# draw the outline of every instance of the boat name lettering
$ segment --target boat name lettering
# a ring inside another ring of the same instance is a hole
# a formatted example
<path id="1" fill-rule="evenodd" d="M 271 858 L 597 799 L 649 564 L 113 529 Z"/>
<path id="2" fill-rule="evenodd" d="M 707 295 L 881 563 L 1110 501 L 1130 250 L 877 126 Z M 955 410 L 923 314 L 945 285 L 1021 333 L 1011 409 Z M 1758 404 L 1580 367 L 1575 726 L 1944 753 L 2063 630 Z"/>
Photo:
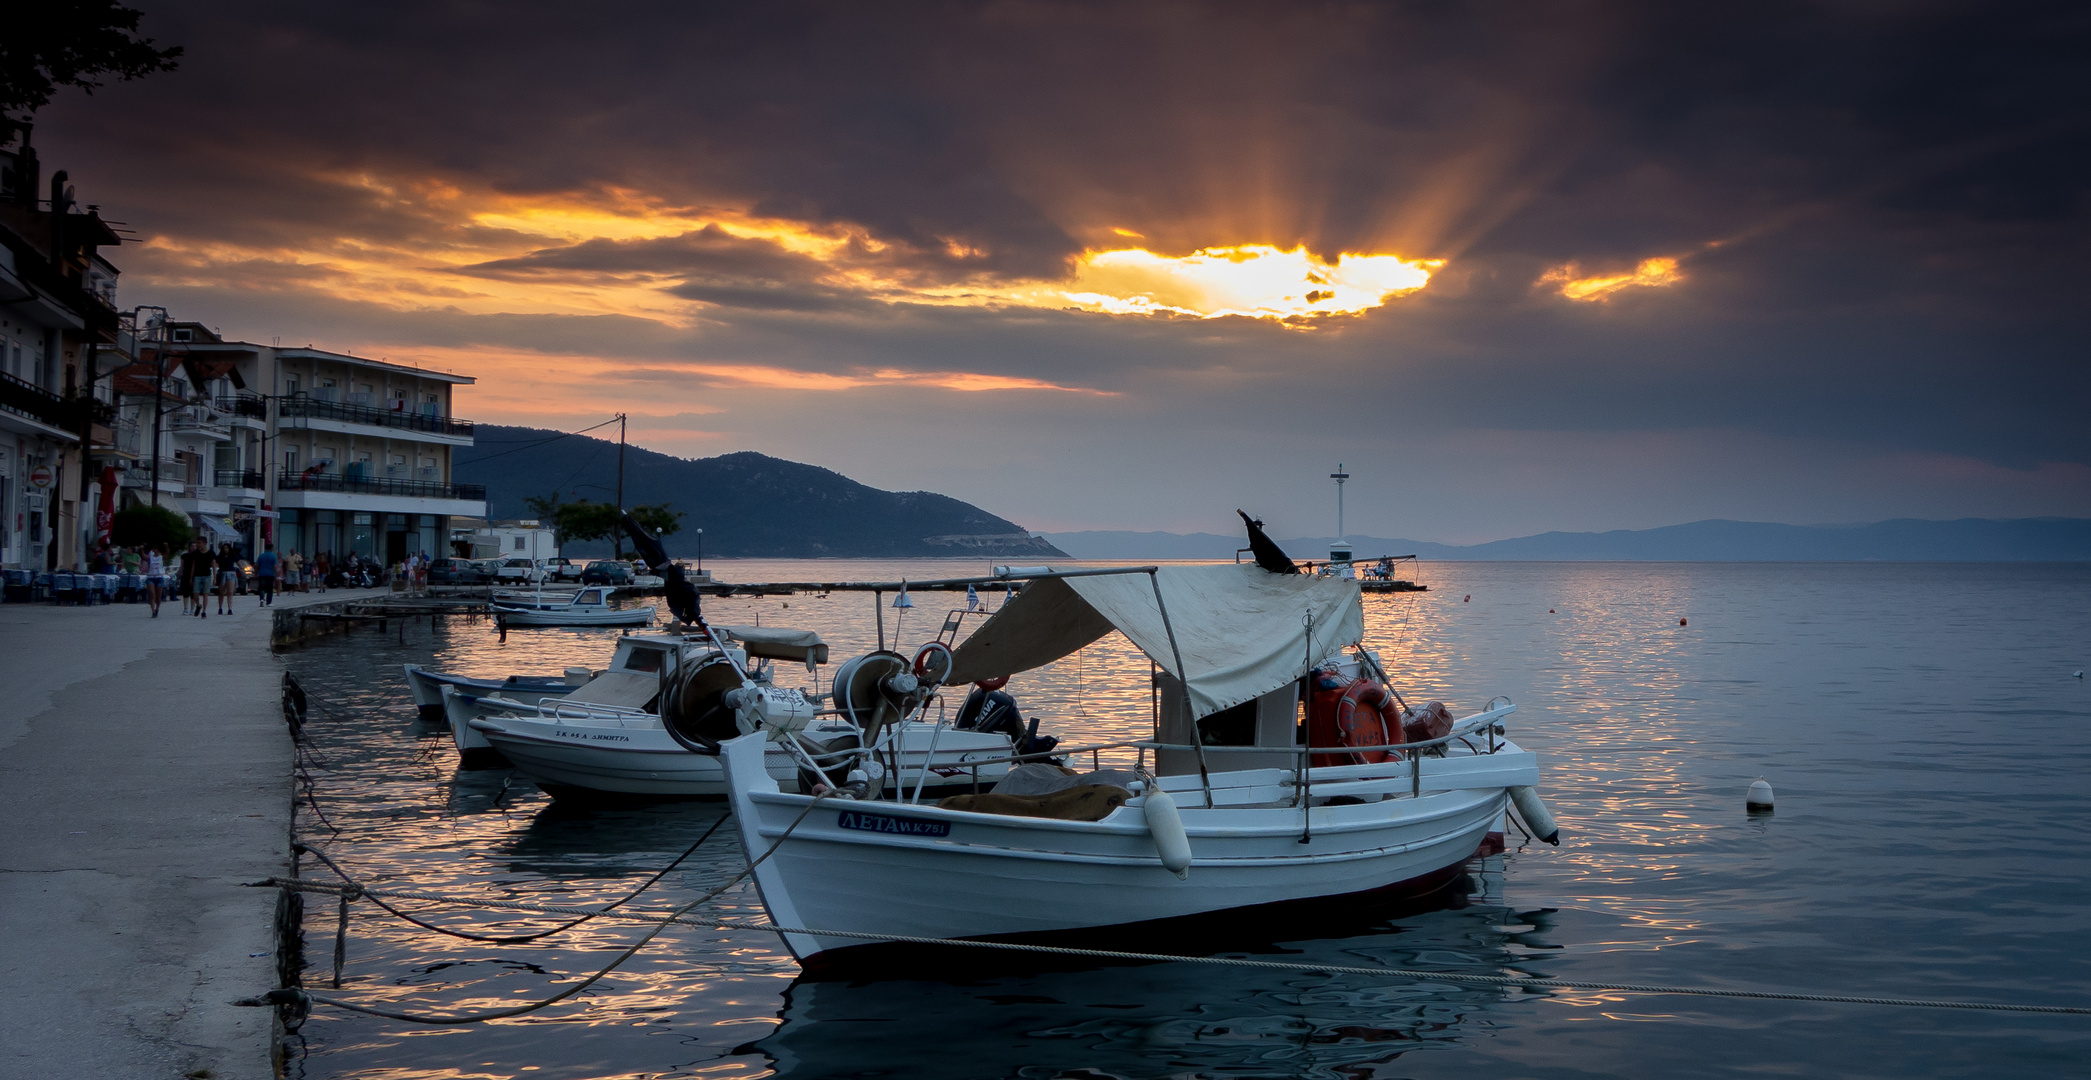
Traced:
<path id="1" fill-rule="evenodd" d="M 891 834 L 942 837 L 950 835 L 950 826 L 948 822 L 922 820 L 845 810 L 838 814 L 838 826 L 845 828 Z"/>
<path id="2" fill-rule="evenodd" d="M 581 740 L 629 742 L 630 738 L 624 735 L 588 733 L 572 731 L 561 729 L 554 729 L 553 734 L 559 737 Z"/>

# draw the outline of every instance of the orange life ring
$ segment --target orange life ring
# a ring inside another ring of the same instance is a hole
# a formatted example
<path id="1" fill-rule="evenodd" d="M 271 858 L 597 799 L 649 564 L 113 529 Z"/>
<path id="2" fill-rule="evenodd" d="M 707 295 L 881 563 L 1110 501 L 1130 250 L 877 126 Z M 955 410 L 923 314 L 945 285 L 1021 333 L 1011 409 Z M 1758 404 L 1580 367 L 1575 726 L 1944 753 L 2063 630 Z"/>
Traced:
<path id="1" fill-rule="evenodd" d="M 1387 687 L 1368 679 L 1358 679 L 1346 688 L 1337 705 L 1336 725 L 1342 745 L 1371 747 L 1398 744 L 1405 741 L 1399 712 L 1392 694 Z M 1377 763 L 1389 761 L 1398 756 L 1398 751 L 1366 750 L 1349 755 L 1360 763 Z"/>

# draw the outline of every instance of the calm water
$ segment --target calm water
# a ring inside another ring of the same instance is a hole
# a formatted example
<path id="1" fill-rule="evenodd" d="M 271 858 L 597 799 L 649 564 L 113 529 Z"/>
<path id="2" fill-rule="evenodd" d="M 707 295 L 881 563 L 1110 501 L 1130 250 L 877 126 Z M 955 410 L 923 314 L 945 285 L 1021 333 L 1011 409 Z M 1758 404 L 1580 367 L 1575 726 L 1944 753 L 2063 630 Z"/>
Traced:
<path id="1" fill-rule="evenodd" d="M 1849 994 L 2091 1004 L 2091 687 L 2071 674 L 2091 665 L 2091 566 L 1438 564 L 1422 569 L 1430 594 L 1366 598 L 1368 634 L 1410 697 L 1438 697 L 1465 711 L 1498 693 L 1519 702 L 1512 735 L 1544 755 L 1542 790 L 1564 826 L 1562 848 L 1528 847 L 1478 871 L 1463 899 L 1368 928 L 1270 927 L 1268 953 L 1313 962 Z M 376 1078 L 821 1077 L 1395 1077 L 1766 1076 L 1914 1077 L 2091 1075 L 2091 1024 L 2082 1018 L 1589 993 L 1517 993 L 1358 976 L 1282 975 L 1170 964 L 985 971 L 899 957 L 889 978 L 854 983 L 801 981 L 791 958 L 766 936 L 674 928 L 584 997 L 522 1019 L 461 1029 L 422 1028 L 319 1009 L 305 1027 L 304 1077 Z M 440 891 L 581 905 L 613 900 L 689 845 L 723 810 L 704 802 L 574 813 L 505 771 L 456 772 L 447 731 L 417 722 L 397 672 L 405 661 L 476 673 L 551 672 L 607 657 L 610 631 L 514 631 L 503 645 L 483 623 L 336 638 L 285 657 L 315 696 L 313 794 L 299 833 L 372 879 Z M 353 919 L 342 995 L 436 1011 L 498 1007 L 549 995 L 561 978 L 595 971 L 637 931 L 600 922 L 532 946 L 486 946 L 416 931 L 362 904 Z M 1010 688 L 1048 732 L 1084 738 L 1144 733 L 1146 660 L 1113 638 L 1081 657 L 1017 679 Z M 841 660 L 874 644 L 871 597 L 841 595 L 706 602 L 712 619 L 819 629 Z M 923 578 L 973 572 L 972 564 L 747 561 L 716 564 L 723 580 Z M 649 908 L 682 904 L 740 869 L 742 856 L 725 829 L 650 896 Z M 308 919 L 309 982 L 325 985 L 332 912 L 316 903 Z M 934 631 L 947 600 L 920 592 L 900 636 L 911 645 Z M 1776 816 L 1746 818 L 1742 793 L 1761 774 L 1778 789 Z M 722 917 L 759 917 L 759 900 L 743 885 L 711 909 Z M 442 916 L 481 928 L 530 926 L 485 913 Z"/>

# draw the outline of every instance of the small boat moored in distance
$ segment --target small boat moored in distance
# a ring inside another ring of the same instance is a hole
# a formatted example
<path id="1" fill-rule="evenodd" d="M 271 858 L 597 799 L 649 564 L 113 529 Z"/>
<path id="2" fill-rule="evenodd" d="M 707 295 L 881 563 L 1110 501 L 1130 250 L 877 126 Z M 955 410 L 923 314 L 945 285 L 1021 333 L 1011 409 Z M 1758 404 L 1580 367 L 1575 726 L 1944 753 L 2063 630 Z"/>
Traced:
<path id="1" fill-rule="evenodd" d="M 607 586 L 588 586 L 569 594 L 546 596 L 541 592 L 535 595 L 512 593 L 496 597 L 490 604 L 490 611 L 500 626 L 575 627 L 604 626 L 614 627 L 651 625 L 656 610 L 650 605 L 640 605 L 627 608 L 613 608 L 608 601 L 615 588 Z"/>

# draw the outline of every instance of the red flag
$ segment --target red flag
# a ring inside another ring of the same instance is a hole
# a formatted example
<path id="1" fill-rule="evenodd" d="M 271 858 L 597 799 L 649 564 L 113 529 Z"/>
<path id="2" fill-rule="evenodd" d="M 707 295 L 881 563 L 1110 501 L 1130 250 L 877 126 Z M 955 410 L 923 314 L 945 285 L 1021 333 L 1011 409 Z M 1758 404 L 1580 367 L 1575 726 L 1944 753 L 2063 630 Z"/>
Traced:
<path id="1" fill-rule="evenodd" d="M 117 472 L 113 466 L 105 466 L 102 473 L 100 498 L 96 516 L 96 535 L 99 543 L 106 544 L 110 542 L 115 511 L 116 493 L 118 485 Z"/>

